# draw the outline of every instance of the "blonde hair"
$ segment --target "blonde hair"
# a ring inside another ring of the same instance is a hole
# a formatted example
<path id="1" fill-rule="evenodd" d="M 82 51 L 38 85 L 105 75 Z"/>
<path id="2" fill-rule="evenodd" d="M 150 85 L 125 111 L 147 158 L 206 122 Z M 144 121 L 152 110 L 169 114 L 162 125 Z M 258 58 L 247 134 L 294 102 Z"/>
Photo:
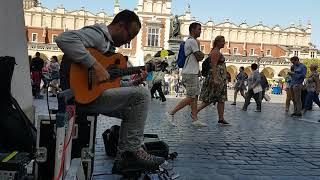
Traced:
<path id="1" fill-rule="evenodd" d="M 216 37 L 213 43 L 213 48 L 216 47 L 217 44 L 223 39 L 225 39 L 225 37 L 220 35 Z"/>

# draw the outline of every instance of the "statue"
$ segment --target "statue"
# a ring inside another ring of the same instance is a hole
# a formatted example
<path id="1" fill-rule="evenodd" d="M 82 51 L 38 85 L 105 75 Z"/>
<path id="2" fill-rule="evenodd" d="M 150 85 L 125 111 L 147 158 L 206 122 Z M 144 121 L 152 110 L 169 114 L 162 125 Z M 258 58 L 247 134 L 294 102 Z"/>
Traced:
<path id="1" fill-rule="evenodd" d="M 177 15 L 176 15 L 173 21 L 173 30 L 172 37 L 178 37 L 180 34 L 180 22 Z"/>

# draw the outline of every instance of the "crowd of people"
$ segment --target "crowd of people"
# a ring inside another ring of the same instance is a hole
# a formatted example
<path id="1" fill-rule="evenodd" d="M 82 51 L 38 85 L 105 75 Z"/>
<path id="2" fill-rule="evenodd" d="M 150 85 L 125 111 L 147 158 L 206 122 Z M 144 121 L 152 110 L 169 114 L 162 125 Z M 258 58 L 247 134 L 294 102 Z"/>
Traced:
<path id="1" fill-rule="evenodd" d="M 41 58 L 39 52 L 36 52 L 35 57 L 31 59 L 30 66 L 31 83 L 32 87 L 32 95 L 33 95 L 35 99 L 43 99 L 43 94 L 48 93 L 44 91 L 48 91 L 51 93 L 50 97 L 56 97 L 58 92 L 62 89 L 60 89 L 59 80 L 59 75 L 60 65 L 57 56 L 52 56 L 49 61 L 47 61 Z"/>

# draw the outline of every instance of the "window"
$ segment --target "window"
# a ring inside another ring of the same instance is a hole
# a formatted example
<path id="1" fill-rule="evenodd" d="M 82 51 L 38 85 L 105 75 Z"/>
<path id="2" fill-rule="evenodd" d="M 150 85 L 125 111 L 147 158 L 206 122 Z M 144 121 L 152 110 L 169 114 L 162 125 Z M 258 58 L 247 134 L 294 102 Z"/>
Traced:
<path id="1" fill-rule="evenodd" d="M 266 56 L 271 56 L 271 49 L 268 49 L 266 53 Z"/>
<path id="2" fill-rule="evenodd" d="M 131 49 L 131 42 L 128 43 L 123 45 L 123 48 L 126 49 Z"/>
<path id="3" fill-rule="evenodd" d="M 148 44 L 146 45 L 153 47 L 159 47 L 159 28 L 149 28 L 148 31 Z"/>
<path id="4" fill-rule="evenodd" d="M 52 37 L 52 43 L 56 43 L 56 38 L 59 36 L 57 34 L 53 34 Z"/>
<path id="5" fill-rule="evenodd" d="M 200 51 L 204 52 L 205 48 L 205 46 L 203 45 L 200 46 Z"/>
<path id="6" fill-rule="evenodd" d="M 294 56 L 298 56 L 299 55 L 299 51 L 294 51 Z"/>
<path id="7" fill-rule="evenodd" d="M 37 42 L 38 38 L 37 39 L 38 34 L 36 33 L 32 33 L 32 37 L 31 41 L 33 42 Z"/>
<path id="8" fill-rule="evenodd" d="M 233 54 L 238 54 L 238 48 L 233 48 Z"/>
<path id="9" fill-rule="evenodd" d="M 315 52 L 311 52 L 310 56 L 311 54 L 311 58 L 315 58 Z"/>
<path id="10" fill-rule="evenodd" d="M 253 56 L 255 54 L 254 49 L 250 49 L 250 56 Z"/>

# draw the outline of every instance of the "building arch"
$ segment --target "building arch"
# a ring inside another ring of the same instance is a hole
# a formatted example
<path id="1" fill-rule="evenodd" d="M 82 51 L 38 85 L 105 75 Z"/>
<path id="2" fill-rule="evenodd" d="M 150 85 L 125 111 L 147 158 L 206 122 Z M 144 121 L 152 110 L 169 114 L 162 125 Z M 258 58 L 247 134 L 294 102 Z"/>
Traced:
<path id="1" fill-rule="evenodd" d="M 152 58 L 151 54 L 147 54 L 146 56 L 145 54 L 144 61 L 145 62 L 147 62 L 151 60 Z"/>
<path id="2" fill-rule="evenodd" d="M 264 74 L 266 77 L 271 79 L 274 78 L 274 71 L 275 73 L 274 69 L 270 68 L 271 67 L 267 67 L 265 68 L 260 72 L 264 73 Z"/>
<path id="3" fill-rule="evenodd" d="M 230 74 L 231 80 L 232 83 L 235 79 L 237 74 L 237 70 L 236 66 L 232 65 L 228 65 L 230 66 L 227 66 L 227 72 Z"/>
<path id="4" fill-rule="evenodd" d="M 280 77 L 284 77 L 282 78 L 286 77 L 287 73 L 289 72 L 289 68 L 284 68 L 286 69 L 282 69 L 279 73 L 278 76 Z"/>

